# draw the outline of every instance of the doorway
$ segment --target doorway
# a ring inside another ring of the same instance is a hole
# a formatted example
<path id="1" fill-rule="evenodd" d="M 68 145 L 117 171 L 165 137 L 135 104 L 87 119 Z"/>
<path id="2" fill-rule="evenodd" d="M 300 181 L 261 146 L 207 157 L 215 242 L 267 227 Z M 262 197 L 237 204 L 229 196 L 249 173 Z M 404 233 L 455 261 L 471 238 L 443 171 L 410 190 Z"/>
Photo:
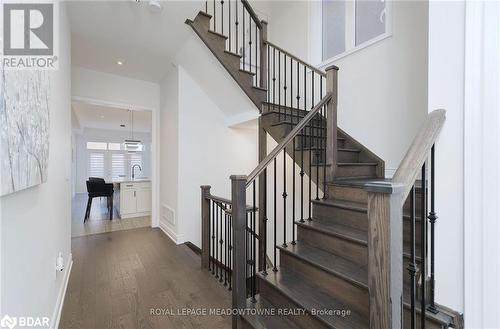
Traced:
<path id="1" fill-rule="evenodd" d="M 152 226 L 152 184 L 153 169 L 152 111 L 140 110 L 98 105 L 89 102 L 73 100 L 72 105 L 72 237 Z"/>

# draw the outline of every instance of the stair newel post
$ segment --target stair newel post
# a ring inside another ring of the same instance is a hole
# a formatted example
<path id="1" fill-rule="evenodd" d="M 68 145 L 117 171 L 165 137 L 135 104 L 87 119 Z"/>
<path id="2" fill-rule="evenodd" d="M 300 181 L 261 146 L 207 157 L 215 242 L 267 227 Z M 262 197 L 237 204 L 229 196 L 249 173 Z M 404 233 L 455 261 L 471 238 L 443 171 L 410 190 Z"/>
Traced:
<path id="1" fill-rule="evenodd" d="M 247 221 L 246 212 L 246 188 L 247 176 L 243 175 L 231 175 L 231 190 L 233 230 L 233 249 L 232 298 L 232 305 L 233 309 L 243 310 L 246 306 L 246 241 L 245 241 Z M 232 326 L 234 329 L 238 328 L 239 315 L 234 315 L 232 321 Z"/>
<path id="2" fill-rule="evenodd" d="M 260 30 L 260 87 L 266 89 L 268 88 L 267 83 L 266 77 L 268 68 L 268 63 L 267 61 L 268 57 L 265 53 L 269 50 L 266 43 L 267 39 L 267 25 L 268 25 L 267 21 L 263 20 L 262 19 L 261 24 L 262 26 Z"/>
<path id="3" fill-rule="evenodd" d="M 209 200 L 211 186 L 203 185 L 201 188 L 201 218 L 202 222 L 201 226 L 202 230 L 202 249 L 201 262 L 202 268 L 207 269 L 209 268 L 210 256 L 210 198 Z"/>
<path id="4" fill-rule="evenodd" d="M 402 298 L 403 288 L 403 224 L 402 195 L 404 187 L 391 182 L 368 183 L 364 188 L 368 193 L 368 281 L 369 297 L 370 329 L 378 329 L 382 328 L 393 329 L 401 329 L 403 306 Z"/>
<path id="5" fill-rule="evenodd" d="M 326 164 L 330 165 L 327 176 L 329 180 L 334 179 L 337 165 L 337 108 L 338 72 L 338 67 L 332 65 L 326 69 L 326 92 L 332 94 L 332 98 L 327 105 L 327 131 Z"/>

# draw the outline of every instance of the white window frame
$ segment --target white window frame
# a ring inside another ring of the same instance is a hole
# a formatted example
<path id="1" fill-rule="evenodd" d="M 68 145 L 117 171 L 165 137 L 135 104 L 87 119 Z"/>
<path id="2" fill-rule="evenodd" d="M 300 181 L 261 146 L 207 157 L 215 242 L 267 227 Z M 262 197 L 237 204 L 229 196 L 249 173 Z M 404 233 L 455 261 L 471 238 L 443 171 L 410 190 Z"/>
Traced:
<path id="1" fill-rule="evenodd" d="M 392 1 L 385 0 L 386 10 L 386 25 L 385 32 L 378 36 L 356 46 L 355 41 L 355 28 L 356 6 L 354 0 L 345 0 L 346 10 L 346 40 L 346 50 L 340 54 L 325 60 L 322 59 L 322 41 L 323 37 L 322 28 L 322 0 L 318 1 L 309 1 L 309 29 L 308 33 L 309 45 L 309 57 L 312 63 L 316 64 L 318 68 L 325 68 L 331 65 L 336 61 L 342 58 L 375 44 L 392 36 L 392 22 L 393 18 L 392 11 Z"/>

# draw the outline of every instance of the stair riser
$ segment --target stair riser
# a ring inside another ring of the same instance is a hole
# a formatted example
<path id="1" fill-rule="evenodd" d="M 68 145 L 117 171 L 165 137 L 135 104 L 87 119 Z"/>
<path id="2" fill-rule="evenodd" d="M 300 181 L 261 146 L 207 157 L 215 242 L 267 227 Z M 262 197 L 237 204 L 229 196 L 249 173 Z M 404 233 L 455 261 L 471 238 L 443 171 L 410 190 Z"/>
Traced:
<path id="1" fill-rule="evenodd" d="M 346 304 L 351 306 L 356 311 L 365 316 L 369 316 L 369 297 L 368 290 L 357 286 L 339 277 L 320 269 L 285 252 L 281 251 L 280 256 L 281 266 L 286 267 L 306 277 L 323 291 L 327 293 Z"/>
<path id="2" fill-rule="evenodd" d="M 276 105 L 275 108 L 271 104 L 269 110 L 273 112 L 264 116 L 266 119 L 268 124 L 272 125 L 281 123 L 286 122 L 292 122 L 295 124 L 304 118 L 301 117 L 290 115 L 290 110 L 286 108 L 286 114 L 284 109 L 282 107 L 280 113 L 280 107 Z M 320 118 L 316 119 L 313 119 L 310 121 L 312 125 L 317 126 L 323 126 L 325 122 Z M 266 113 L 266 110 L 263 111 Z"/>
<path id="3" fill-rule="evenodd" d="M 209 30 L 210 26 L 210 21 L 211 21 L 210 17 L 206 16 L 202 14 L 199 14 L 195 17 L 194 22 L 204 29 Z"/>
<path id="4" fill-rule="evenodd" d="M 327 188 L 328 188 L 328 194 L 330 199 L 334 199 L 348 201 L 363 203 L 367 204 L 367 198 L 368 194 L 364 189 L 360 188 L 353 188 L 353 187 L 333 185 L 329 184 Z"/>
<path id="5" fill-rule="evenodd" d="M 362 230 L 367 231 L 368 224 L 366 212 L 361 212 L 343 208 L 313 203 L 313 218 L 318 221 L 323 223 L 330 224 L 337 224 L 346 226 L 351 227 Z"/>
<path id="6" fill-rule="evenodd" d="M 375 177 L 376 175 L 376 166 L 368 165 L 358 165 L 354 166 L 339 166 L 337 167 L 336 176 L 339 177 L 354 177 L 358 176 L 371 177 Z"/>
<path id="7" fill-rule="evenodd" d="M 341 151 L 340 149 L 337 153 L 339 162 L 345 162 L 354 163 L 359 161 L 359 152 Z"/>
<path id="8" fill-rule="evenodd" d="M 274 286 L 268 283 L 264 280 L 259 280 L 261 289 L 261 295 L 272 304 L 277 306 L 277 307 L 289 309 L 302 309 L 299 305 L 295 303 L 276 289 Z M 301 328 L 308 328 L 329 329 L 329 327 L 321 321 L 314 317 L 308 314 L 302 314 L 304 315 L 291 316 L 287 316 L 287 319 L 291 321 L 295 324 Z M 281 328 L 267 328 L 270 329 L 283 329 Z"/>
<path id="9" fill-rule="evenodd" d="M 342 256 L 362 266 L 366 266 L 368 257 L 367 253 L 368 251 L 366 246 L 335 236 L 330 235 L 303 227 L 297 226 L 298 241 L 303 241 L 313 246 Z"/>

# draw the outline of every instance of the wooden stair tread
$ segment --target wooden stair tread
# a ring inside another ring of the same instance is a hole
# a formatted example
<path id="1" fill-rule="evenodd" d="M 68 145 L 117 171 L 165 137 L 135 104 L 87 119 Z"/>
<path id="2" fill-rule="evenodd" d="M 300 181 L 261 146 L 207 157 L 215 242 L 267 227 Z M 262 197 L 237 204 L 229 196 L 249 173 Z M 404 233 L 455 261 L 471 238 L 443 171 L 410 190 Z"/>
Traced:
<path id="1" fill-rule="evenodd" d="M 354 187 L 363 188 L 367 183 L 380 182 L 388 182 L 392 181 L 390 179 L 386 179 L 370 177 L 363 177 L 361 178 L 339 178 L 327 183 L 327 184 L 332 185 L 341 186 Z"/>
<path id="2" fill-rule="evenodd" d="M 349 260 L 330 252 L 312 246 L 302 241 L 297 241 L 295 245 L 289 243 L 287 247 L 279 246 L 280 251 L 294 256 L 325 271 L 335 275 L 360 287 L 367 289 L 367 269 Z"/>
<path id="3" fill-rule="evenodd" d="M 241 59 L 242 57 L 242 55 L 238 54 L 228 50 L 224 50 L 224 53 L 238 58 Z"/>
<path id="4" fill-rule="evenodd" d="M 348 305 L 344 304 L 339 301 L 313 284 L 309 283 L 308 279 L 293 271 L 282 266 L 277 272 L 270 271 L 266 276 L 261 273 L 258 273 L 259 278 L 271 285 L 283 295 L 289 299 L 295 304 L 306 310 L 310 314 L 312 310 L 352 310 Z M 368 328 L 368 319 L 352 311 L 350 315 L 344 317 L 336 315 L 316 314 L 315 317 L 328 326 L 335 329 L 359 329 Z"/>
<path id="5" fill-rule="evenodd" d="M 276 308 L 276 306 L 271 303 L 261 296 L 256 296 L 256 302 L 252 302 L 250 298 L 247 301 L 247 310 L 255 310 L 252 315 L 251 311 L 246 314 L 242 316 L 245 321 L 252 325 L 253 328 L 258 329 L 276 329 L 280 328 L 295 329 L 300 329 L 292 322 L 283 317 L 276 315 L 265 315 L 264 311 Z"/>
<path id="6" fill-rule="evenodd" d="M 316 231 L 322 233 L 334 236 L 365 246 L 367 246 L 367 233 L 361 230 L 354 228 L 336 224 L 325 224 L 321 222 L 315 221 L 314 219 L 310 221 L 306 220 L 303 222 L 298 221 L 294 222 L 299 226 Z"/>

